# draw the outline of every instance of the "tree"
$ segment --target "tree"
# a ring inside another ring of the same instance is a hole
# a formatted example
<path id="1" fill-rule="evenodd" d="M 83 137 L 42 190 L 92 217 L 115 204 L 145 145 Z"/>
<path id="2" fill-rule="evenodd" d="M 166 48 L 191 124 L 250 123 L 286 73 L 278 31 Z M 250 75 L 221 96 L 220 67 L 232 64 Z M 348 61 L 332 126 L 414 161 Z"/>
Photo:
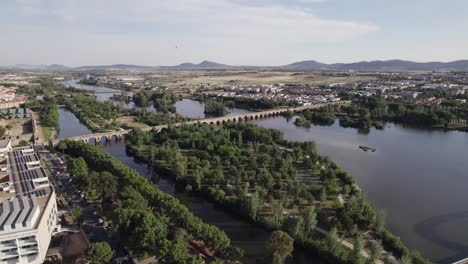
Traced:
<path id="1" fill-rule="evenodd" d="M 248 199 L 248 213 L 250 217 L 254 220 L 256 220 L 257 219 L 258 207 L 260 200 L 258 193 L 259 192 L 254 192 Z"/>
<path id="2" fill-rule="evenodd" d="M 377 211 L 377 212 L 375 216 L 375 221 L 374 225 L 377 232 L 377 233 L 381 233 L 385 228 L 385 223 L 386 213 L 384 209 Z"/>
<path id="3" fill-rule="evenodd" d="M 62 154 L 64 154 L 64 151 L 67 147 L 67 143 L 66 145 L 65 141 L 61 140 L 58 144 L 57 148 L 61 151 L 62 151 Z"/>
<path id="4" fill-rule="evenodd" d="M 164 240 L 167 234 L 167 225 L 164 221 L 164 219 L 161 215 L 153 213 L 148 210 L 140 208 L 118 208 L 115 213 L 114 221 L 115 227 L 124 240 L 128 240 L 128 244 L 137 249 L 147 249 L 151 247 L 156 246 Z"/>
<path id="5" fill-rule="evenodd" d="M 172 243 L 166 255 L 161 259 L 161 263 L 174 264 L 183 264 L 188 263 L 189 255 L 188 257 L 187 250 L 187 246 L 185 241 L 180 239 L 178 239 L 173 243 Z"/>
<path id="6" fill-rule="evenodd" d="M 304 220 L 302 216 L 303 215 L 297 215 L 294 217 L 288 217 L 285 222 L 284 225 L 285 230 L 293 236 L 293 237 L 302 239 L 304 234 L 303 235 L 304 224 Z"/>
<path id="7" fill-rule="evenodd" d="M 304 226 L 304 231 L 307 233 L 309 233 L 313 231 L 316 226 L 317 222 L 317 218 L 316 220 L 317 214 L 315 210 L 315 206 L 311 205 L 313 206 L 310 206 L 306 214 Z"/>
<path id="8" fill-rule="evenodd" d="M 205 101 L 204 113 L 210 115 L 218 116 L 222 116 L 228 113 L 228 111 L 223 103 L 213 100 L 209 100 Z"/>
<path id="9" fill-rule="evenodd" d="M 375 264 L 377 260 L 379 260 L 382 256 L 382 251 L 383 249 L 380 242 L 374 242 L 376 243 L 372 243 L 370 252 L 369 261 L 370 264 Z"/>
<path id="10" fill-rule="evenodd" d="M 412 264 L 413 262 L 411 256 L 407 255 L 404 255 L 401 259 L 401 264 Z"/>
<path id="11" fill-rule="evenodd" d="M 83 220 L 83 213 L 81 207 L 77 206 L 74 206 L 72 209 L 72 214 L 75 220 L 78 224 L 81 224 Z"/>
<path id="12" fill-rule="evenodd" d="M 106 171 L 101 173 L 98 179 L 98 183 L 96 187 L 97 190 L 104 201 L 111 201 L 117 195 L 118 187 L 117 178 L 115 177 L 110 173 Z"/>
<path id="13" fill-rule="evenodd" d="M 320 193 L 320 201 L 324 202 L 324 200 L 325 202 L 327 198 L 327 194 L 326 191 L 325 186 L 323 186 Z"/>
<path id="14" fill-rule="evenodd" d="M 275 227 L 277 228 L 281 227 L 282 223 L 283 223 L 284 215 L 284 210 L 283 205 L 284 204 L 280 203 L 279 204 L 275 206 L 274 210 L 273 221 Z"/>
<path id="15" fill-rule="evenodd" d="M 337 250 L 339 245 L 339 239 L 338 235 L 337 230 L 334 226 L 327 234 L 327 235 L 325 239 L 325 245 L 328 250 L 334 253 L 336 253 Z"/>
<path id="16" fill-rule="evenodd" d="M 49 139 L 49 143 L 48 141 L 49 146 L 48 148 L 51 153 L 55 153 L 55 149 L 54 147 L 53 140 L 51 139 Z"/>
<path id="17" fill-rule="evenodd" d="M 362 253 L 362 252 L 364 248 L 364 241 L 362 235 L 359 234 L 356 238 L 354 243 L 354 247 L 352 253 L 351 259 L 352 263 L 357 264 L 364 264 L 365 262 L 365 258 Z"/>
<path id="18" fill-rule="evenodd" d="M 84 176 L 88 174 L 88 167 L 86 162 L 84 158 L 82 157 L 78 157 L 80 158 L 70 158 L 67 163 L 67 171 L 74 176 Z"/>
<path id="19" fill-rule="evenodd" d="M 291 255 L 294 248 L 294 239 L 292 238 L 286 233 L 282 231 L 274 231 L 271 236 L 267 244 L 267 249 L 270 253 L 271 259 L 273 264 L 283 264 L 287 256 Z"/>
<path id="20" fill-rule="evenodd" d="M 113 251 L 108 243 L 104 241 L 105 242 L 90 243 L 85 253 L 86 257 L 92 264 L 109 263 L 112 259 L 113 255 Z"/>
<path id="21" fill-rule="evenodd" d="M 171 166 L 174 173 L 177 178 L 184 178 L 187 174 L 187 158 L 184 156 L 179 152 L 177 152 Z"/>

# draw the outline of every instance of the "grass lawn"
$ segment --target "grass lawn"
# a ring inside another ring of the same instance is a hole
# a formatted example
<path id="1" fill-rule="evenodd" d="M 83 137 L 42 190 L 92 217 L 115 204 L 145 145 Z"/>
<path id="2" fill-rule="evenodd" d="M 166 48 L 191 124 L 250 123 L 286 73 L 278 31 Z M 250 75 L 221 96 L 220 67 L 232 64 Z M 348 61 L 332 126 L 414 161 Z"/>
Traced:
<path id="1" fill-rule="evenodd" d="M 51 131 L 49 127 L 42 127 L 43 134 L 44 136 L 44 140 L 47 141 L 50 139 L 51 139 Z"/>

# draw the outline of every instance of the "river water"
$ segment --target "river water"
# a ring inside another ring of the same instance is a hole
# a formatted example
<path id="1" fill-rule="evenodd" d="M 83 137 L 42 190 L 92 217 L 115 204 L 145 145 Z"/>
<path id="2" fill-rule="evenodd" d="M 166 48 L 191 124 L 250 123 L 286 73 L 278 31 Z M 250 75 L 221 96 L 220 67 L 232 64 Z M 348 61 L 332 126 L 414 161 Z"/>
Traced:
<path id="1" fill-rule="evenodd" d="M 120 102 L 112 100 L 113 95 L 116 94 L 118 95 L 123 93 L 131 97 L 134 94 L 131 92 L 126 92 L 108 87 L 87 85 L 78 83 L 80 81 L 78 80 L 61 81 L 60 83 L 66 86 L 71 86 L 80 89 L 92 92 L 95 92 L 96 100 L 102 102 L 108 101 L 112 101 L 116 105 L 120 105 L 126 109 L 136 108 L 135 104 L 132 102 Z M 176 112 L 185 117 L 195 118 L 194 119 L 204 118 L 208 117 L 204 113 L 204 104 L 205 103 L 189 99 L 183 99 L 175 103 Z M 228 108 L 229 114 L 228 112 L 227 116 L 232 116 L 251 112 L 245 109 L 235 108 Z M 145 108 L 151 112 L 159 112 L 151 105 Z"/>
<path id="2" fill-rule="evenodd" d="M 233 244 L 244 249 L 244 254 L 243 263 L 255 263 L 257 259 L 265 258 L 265 245 L 270 235 L 268 231 L 253 225 L 235 215 L 225 211 L 225 210 L 197 195 L 186 193 L 184 189 L 178 189 L 176 184 L 173 180 L 161 177 L 155 179 L 151 171 L 146 164 L 136 161 L 131 157 L 126 154 L 124 142 L 111 142 L 113 144 L 101 145 L 102 150 L 112 155 L 128 166 L 136 170 L 143 176 L 150 180 L 154 181 L 160 189 L 167 193 L 174 195 L 196 215 L 206 222 L 214 225 L 226 232 Z M 74 114 L 60 107 L 59 114 L 60 128 L 58 138 L 64 138 L 92 133 L 89 129 L 76 118 Z M 196 101 L 185 99 L 176 103 L 177 112 L 182 115 L 194 118 L 204 118 L 204 105 Z M 301 249 L 296 249 L 291 256 L 287 259 L 287 263 L 292 264 L 303 264 L 314 263 L 321 264 L 320 258 Z M 239 109 L 230 109 L 232 114 L 248 113 L 247 110 Z M 86 86 L 91 88 L 95 86 Z"/>
<path id="3" fill-rule="evenodd" d="M 293 125 L 293 121 L 281 117 L 257 121 L 258 125 L 282 131 L 286 139 L 299 141 L 312 140 L 316 142 L 320 154 L 327 155 L 354 177 L 373 206 L 378 209 L 385 209 L 387 213 L 387 226 L 392 232 L 401 237 L 406 245 L 421 252 L 425 256 L 438 263 L 449 263 L 468 256 L 468 134 L 461 132 L 430 131 L 389 124 L 382 130 L 371 129 L 370 133 L 366 134 L 359 133 L 356 129 L 339 127 L 337 123 L 329 127 L 313 126 L 309 128 L 298 128 Z M 260 228 L 254 227 L 199 197 L 190 195 L 178 190 L 173 182 L 167 179 L 161 178 L 156 183 L 161 189 L 176 196 L 193 212 L 207 222 L 218 226 L 230 236 L 234 244 L 246 250 L 245 263 L 252 263 L 255 259 L 263 256 L 265 242 L 270 234 Z M 75 136 L 79 133 L 86 134 L 90 131 L 72 114 L 64 110 L 59 111 L 61 128 L 59 138 Z M 102 146 L 103 150 L 111 154 L 146 177 L 151 178 L 151 174 L 146 165 L 138 163 L 126 155 L 123 143 Z M 181 100 L 176 112 L 196 118 L 204 117 L 202 104 L 196 101 Z M 317 257 L 309 255 L 301 250 L 296 250 L 289 263 L 318 263 Z M 359 149 L 360 145 L 376 148 L 376 152 L 365 152 Z"/>
<path id="4" fill-rule="evenodd" d="M 312 140 L 316 142 L 319 153 L 330 156 L 339 166 L 356 178 L 358 184 L 373 206 L 386 210 L 388 227 L 391 231 L 399 236 L 408 247 L 418 250 L 426 257 L 440 263 L 451 263 L 456 260 L 468 257 L 468 134 L 463 132 L 425 130 L 405 127 L 389 123 L 384 130 L 371 129 L 369 134 L 359 133 L 356 129 L 339 127 L 338 122 L 329 127 L 313 126 L 309 128 L 299 128 L 294 125 L 292 120 L 288 121 L 284 118 L 260 120 L 257 125 L 282 131 L 286 139 L 296 141 L 308 141 Z M 359 149 L 360 145 L 376 148 L 376 152 L 365 152 Z"/>

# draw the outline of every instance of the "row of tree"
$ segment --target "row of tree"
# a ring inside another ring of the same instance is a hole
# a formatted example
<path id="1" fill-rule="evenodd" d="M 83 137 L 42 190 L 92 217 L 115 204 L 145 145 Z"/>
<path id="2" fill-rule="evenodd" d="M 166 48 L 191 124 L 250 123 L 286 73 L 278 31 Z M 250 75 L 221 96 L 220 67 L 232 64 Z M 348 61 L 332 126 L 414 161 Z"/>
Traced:
<path id="1" fill-rule="evenodd" d="M 227 114 L 228 112 L 227 108 L 226 107 L 223 102 L 221 102 L 214 100 L 207 100 L 205 101 L 204 102 L 204 113 L 208 115 L 215 116 L 223 116 Z"/>
<path id="2" fill-rule="evenodd" d="M 117 115 L 124 110 L 119 106 L 115 105 L 111 102 L 101 102 L 97 101 L 95 97 L 80 94 L 76 94 L 71 97 L 61 96 L 57 97 L 57 98 L 60 103 L 65 105 L 67 109 L 74 113 L 87 127 L 94 131 L 97 131 L 103 129 L 116 129 L 121 125 L 116 121 Z"/>
<path id="3" fill-rule="evenodd" d="M 451 120 L 458 118 L 459 119 L 468 119 L 468 111 L 460 111 L 460 108 L 441 105 L 420 105 L 404 99 L 387 99 L 381 96 L 371 96 L 369 97 L 360 97 L 356 99 L 356 104 L 343 109 L 344 112 L 353 115 L 362 109 L 367 109 L 369 112 L 372 119 L 376 121 L 391 121 L 411 125 L 432 127 L 435 126 L 447 126 Z"/>
<path id="4" fill-rule="evenodd" d="M 133 100 L 136 106 L 145 108 L 153 104 L 155 108 L 159 111 L 163 113 L 175 113 L 176 111 L 175 104 L 180 98 L 175 95 L 174 93 L 170 92 L 163 92 L 145 91 L 141 91 L 133 94 Z"/>
<path id="5" fill-rule="evenodd" d="M 62 141 L 61 148 L 70 156 L 69 163 L 69 170 L 74 176 L 78 184 L 88 193 L 93 193 L 95 198 L 101 201 L 104 208 L 111 208 L 108 216 L 112 222 L 113 229 L 130 251 L 136 254 L 144 252 L 149 252 L 157 255 L 159 263 L 202 263 L 198 257 L 190 257 L 187 252 L 188 242 L 175 233 L 186 232 L 188 238 L 204 241 L 206 246 L 215 252 L 216 256 L 226 259 L 238 259 L 242 256 L 242 252 L 231 245 L 230 241 L 224 232 L 213 226 L 207 224 L 193 214 L 173 196 L 164 193 L 141 176 L 134 170 L 124 165 L 108 154 L 103 152 L 94 146 L 78 142 L 68 141 Z"/>
<path id="6" fill-rule="evenodd" d="M 30 102 L 25 105 L 26 108 L 29 108 L 36 112 L 40 113 L 41 122 L 42 126 L 54 128 L 58 130 L 59 126 L 59 117 L 57 109 L 57 100 L 53 97 L 46 96 L 41 100 L 35 100 Z"/>
<path id="7" fill-rule="evenodd" d="M 296 119 L 294 124 L 297 126 L 302 127 L 310 127 L 312 123 L 313 124 L 316 125 L 329 126 L 333 125 L 335 122 L 336 117 L 333 112 L 328 111 L 326 107 L 322 109 L 315 110 L 307 109 L 305 110 L 300 113 L 298 118 Z"/>

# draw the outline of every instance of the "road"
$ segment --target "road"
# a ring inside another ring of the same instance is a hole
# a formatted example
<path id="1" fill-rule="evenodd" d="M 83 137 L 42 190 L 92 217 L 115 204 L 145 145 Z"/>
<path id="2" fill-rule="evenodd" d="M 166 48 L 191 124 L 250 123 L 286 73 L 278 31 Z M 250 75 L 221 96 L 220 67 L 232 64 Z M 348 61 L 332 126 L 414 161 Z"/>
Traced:
<path id="1" fill-rule="evenodd" d="M 42 159 L 49 164 L 52 170 L 51 175 L 57 175 L 57 183 L 68 196 L 71 200 L 70 207 L 79 206 L 82 210 L 83 221 L 81 227 L 85 235 L 90 242 L 97 242 L 106 241 L 114 249 L 116 258 L 124 258 L 128 255 L 118 240 L 113 235 L 111 229 L 104 223 L 100 223 L 99 220 L 101 217 L 99 213 L 99 206 L 89 202 L 85 199 L 81 197 L 81 194 L 70 178 L 67 173 L 64 173 L 64 158 L 60 153 L 54 154 L 49 152 L 40 145 L 40 154 Z M 57 190 L 58 194 L 61 190 Z"/>

